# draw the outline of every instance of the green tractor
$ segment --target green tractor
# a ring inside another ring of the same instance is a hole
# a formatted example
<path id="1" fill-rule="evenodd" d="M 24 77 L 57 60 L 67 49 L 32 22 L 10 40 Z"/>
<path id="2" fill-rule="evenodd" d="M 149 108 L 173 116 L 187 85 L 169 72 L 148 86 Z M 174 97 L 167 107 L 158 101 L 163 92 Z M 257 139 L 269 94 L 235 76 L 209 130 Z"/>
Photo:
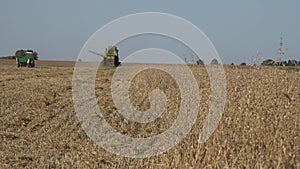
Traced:
<path id="1" fill-rule="evenodd" d="M 20 56 L 16 57 L 16 61 L 17 67 L 35 67 L 35 62 L 34 55 L 32 51 L 26 51 L 21 55 L 23 56 Z"/>
<path id="2" fill-rule="evenodd" d="M 116 46 L 108 46 L 106 49 L 105 53 L 103 54 L 98 53 L 91 50 L 89 50 L 89 52 L 99 56 L 103 57 L 103 61 L 101 63 L 102 66 L 109 67 L 117 67 L 121 65 L 121 61 L 120 63 L 119 60 L 118 50 Z"/>

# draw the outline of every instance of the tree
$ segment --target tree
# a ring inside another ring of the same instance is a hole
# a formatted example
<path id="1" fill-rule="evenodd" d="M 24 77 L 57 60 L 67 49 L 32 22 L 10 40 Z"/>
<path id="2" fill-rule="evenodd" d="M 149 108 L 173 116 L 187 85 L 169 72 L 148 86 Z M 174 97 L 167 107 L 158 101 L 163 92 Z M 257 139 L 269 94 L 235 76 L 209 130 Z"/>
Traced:
<path id="1" fill-rule="evenodd" d="M 210 64 L 213 65 L 219 65 L 219 63 L 217 59 L 213 59 Z"/>
<path id="2" fill-rule="evenodd" d="M 21 50 L 17 50 L 15 54 L 16 59 L 17 58 L 21 58 L 20 57 L 24 56 L 24 55 L 26 51 L 22 49 Z"/>
<path id="3" fill-rule="evenodd" d="M 198 59 L 196 63 L 198 64 L 196 65 L 204 65 L 204 62 L 200 59 L 199 60 Z"/>
<path id="4" fill-rule="evenodd" d="M 276 62 L 275 61 L 271 59 L 268 59 L 264 61 L 260 64 L 263 66 L 274 66 Z"/>
<path id="5" fill-rule="evenodd" d="M 15 59 L 15 56 L 2 56 L 4 57 L 0 57 L 0 59 Z"/>

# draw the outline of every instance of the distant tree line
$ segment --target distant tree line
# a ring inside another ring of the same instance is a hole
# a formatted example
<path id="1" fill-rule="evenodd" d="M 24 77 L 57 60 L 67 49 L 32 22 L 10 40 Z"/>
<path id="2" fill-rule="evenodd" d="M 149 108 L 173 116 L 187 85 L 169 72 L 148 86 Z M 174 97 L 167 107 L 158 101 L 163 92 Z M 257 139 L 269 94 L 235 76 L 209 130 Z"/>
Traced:
<path id="1" fill-rule="evenodd" d="M 8 56 L 0 57 L 0 59 L 14 59 L 19 58 L 25 55 L 27 53 L 25 52 L 29 52 L 33 54 L 32 55 L 36 61 L 37 59 L 38 61 L 38 53 L 35 51 L 27 49 L 28 50 L 21 49 L 19 50 L 17 50 L 14 56 Z"/>
<path id="2" fill-rule="evenodd" d="M 210 63 L 210 65 L 219 65 L 219 63 L 217 59 L 213 59 Z M 205 64 L 203 60 L 199 59 L 196 61 L 197 66 L 198 65 L 204 65 Z"/>
<path id="3" fill-rule="evenodd" d="M 295 60 L 281 61 L 275 61 L 271 59 L 266 59 L 268 60 L 264 60 L 261 64 L 263 66 L 300 66 L 300 59 L 299 61 Z M 217 59 L 212 59 L 212 62 L 211 60 L 210 65 L 220 65 L 220 64 Z M 199 65 L 203 65 L 206 63 L 202 62 L 204 61 L 200 59 L 195 62 Z M 242 66 L 244 66 L 248 65 L 244 62 L 243 62 L 238 65 Z M 232 65 L 236 65 L 233 63 L 229 64 Z"/>
<path id="4" fill-rule="evenodd" d="M 4 57 L 0 57 L 0 59 L 15 59 L 15 56 L 2 56 Z"/>
<path id="5" fill-rule="evenodd" d="M 263 66 L 300 66 L 300 61 L 295 60 L 281 61 L 275 61 L 271 59 L 268 59 L 264 61 L 260 64 Z"/>

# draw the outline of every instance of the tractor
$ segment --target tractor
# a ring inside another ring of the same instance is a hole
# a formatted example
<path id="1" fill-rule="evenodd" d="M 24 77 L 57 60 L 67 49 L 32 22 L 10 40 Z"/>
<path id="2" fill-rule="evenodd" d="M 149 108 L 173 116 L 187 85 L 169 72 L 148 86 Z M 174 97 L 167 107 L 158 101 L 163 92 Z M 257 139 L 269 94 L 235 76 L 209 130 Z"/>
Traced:
<path id="1" fill-rule="evenodd" d="M 16 61 L 17 67 L 35 67 L 35 63 L 34 56 L 32 51 L 26 51 L 22 56 L 18 57 L 16 57 Z"/>
<path id="2" fill-rule="evenodd" d="M 121 65 L 121 61 L 120 63 L 119 60 L 118 50 L 116 46 L 108 46 L 106 49 L 105 53 L 103 54 L 95 52 L 91 50 L 88 51 L 91 53 L 97 55 L 101 57 L 103 57 L 103 61 L 101 63 L 102 66 L 107 67 L 117 67 Z"/>

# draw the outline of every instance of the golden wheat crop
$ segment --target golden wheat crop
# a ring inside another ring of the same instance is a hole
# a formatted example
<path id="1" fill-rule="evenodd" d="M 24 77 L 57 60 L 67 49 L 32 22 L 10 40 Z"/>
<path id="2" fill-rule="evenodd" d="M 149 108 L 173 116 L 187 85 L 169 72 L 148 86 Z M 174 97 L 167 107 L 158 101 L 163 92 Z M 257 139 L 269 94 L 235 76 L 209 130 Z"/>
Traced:
<path id="1" fill-rule="evenodd" d="M 175 147 L 160 155 L 143 159 L 136 159 L 117 156 L 106 151 L 96 144 L 85 134 L 76 116 L 72 99 L 72 81 L 73 67 L 40 67 L 32 69 L 0 65 L 0 168 L 148 168 L 269 168 L 300 168 L 300 72 L 287 71 L 272 67 L 255 67 L 225 66 L 227 85 L 227 98 L 225 110 L 218 127 L 209 140 L 202 144 L 197 143 L 198 138 L 210 105 L 210 86 L 207 74 L 203 66 L 191 66 L 194 75 L 198 82 L 201 100 L 197 119 L 190 133 Z M 160 133 L 169 128 L 177 115 L 180 101 L 180 92 L 176 83 L 167 73 L 153 69 L 141 72 L 132 80 L 130 100 L 137 109 L 143 111 L 149 108 L 150 104 L 147 99 L 149 92 L 156 88 L 162 89 L 168 98 L 166 110 L 160 118 L 148 124 L 140 124 L 126 120 L 118 113 L 113 103 L 110 89 L 114 69 L 99 70 L 96 80 L 96 95 L 98 99 L 98 104 L 101 109 L 106 120 L 120 133 L 135 137 L 149 137 Z"/>

